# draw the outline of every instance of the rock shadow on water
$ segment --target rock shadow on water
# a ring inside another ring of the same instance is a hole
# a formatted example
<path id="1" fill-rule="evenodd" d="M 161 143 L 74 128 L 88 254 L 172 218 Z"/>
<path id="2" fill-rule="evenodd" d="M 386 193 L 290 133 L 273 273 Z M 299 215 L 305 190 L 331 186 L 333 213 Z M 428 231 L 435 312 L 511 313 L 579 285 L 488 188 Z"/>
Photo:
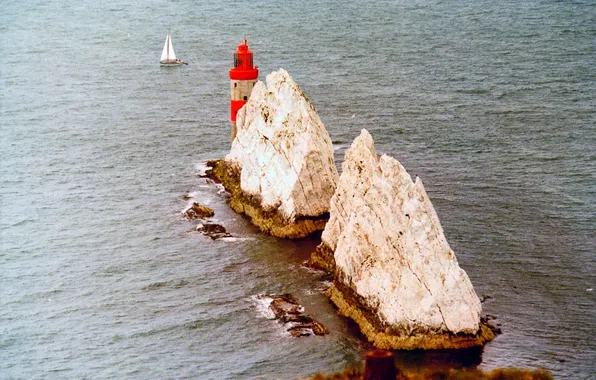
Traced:
<path id="1" fill-rule="evenodd" d="M 466 368 L 467 369 L 473 369 L 479 366 L 482 362 L 482 357 L 484 350 L 483 346 L 461 349 L 433 350 L 415 350 L 409 351 L 397 350 L 393 352 L 397 366 L 408 370 L 437 369 L 451 368 L 458 369 Z"/>
<path id="2" fill-rule="evenodd" d="M 142 290 L 148 291 L 163 288 L 173 288 L 178 289 L 183 287 L 189 284 L 188 280 L 180 279 L 179 280 L 161 281 L 159 281 L 155 282 L 143 287 Z"/>
<path id="3" fill-rule="evenodd" d="M 245 262 L 241 262 L 231 263 L 225 266 L 222 271 L 226 273 L 240 273 L 246 270 L 247 270 L 247 264 L 249 264 L 249 261 L 243 261 Z"/>

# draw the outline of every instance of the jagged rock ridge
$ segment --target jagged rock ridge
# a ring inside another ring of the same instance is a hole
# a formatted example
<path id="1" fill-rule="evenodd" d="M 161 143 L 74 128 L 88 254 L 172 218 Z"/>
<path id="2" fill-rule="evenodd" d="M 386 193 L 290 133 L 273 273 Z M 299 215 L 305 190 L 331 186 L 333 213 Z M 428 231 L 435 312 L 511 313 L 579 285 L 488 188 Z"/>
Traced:
<path id="1" fill-rule="evenodd" d="M 267 83 L 257 82 L 247 103 L 237 114 L 238 131 L 230 152 L 223 161 L 211 162 L 213 169 L 210 173 L 228 189 L 232 195 L 229 203 L 236 212 L 245 213 L 263 230 L 279 237 L 303 237 L 317 230 L 322 230 L 328 217 L 329 201 L 335 189 L 338 177 L 333 158 L 333 148 L 328 134 L 315 109 L 299 87 L 284 69 L 267 75 Z"/>
<path id="2" fill-rule="evenodd" d="M 377 158 L 372 137 L 364 129 L 346 153 L 338 186 L 331 200 L 330 219 L 322 235 L 322 242 L 310 261 L 334 273 L 334 284 L 328 293 L 342 314 L 350 317 L 358 323 L 363 333 L 379 348 L 408 349 L 432 349 L 469 347 L 480 345 L 494 337 L 490 329 L 481 322 L 481 304 L 466 273 L 459 266 L 456 258 L 445 238 L 440 222 L 419 178 L 414 181 L 398 161 L 386 155 Z"/>

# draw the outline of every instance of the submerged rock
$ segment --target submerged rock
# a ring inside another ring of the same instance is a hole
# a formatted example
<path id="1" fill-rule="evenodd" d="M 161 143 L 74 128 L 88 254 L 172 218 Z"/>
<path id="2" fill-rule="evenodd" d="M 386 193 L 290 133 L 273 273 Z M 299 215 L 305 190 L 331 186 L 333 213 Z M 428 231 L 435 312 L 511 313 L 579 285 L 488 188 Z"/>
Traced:
<path id="1" fill-rule="evenodd" d="M 238 131 L 230 152 L 224 160 L 208 162 L 212 168 L 206 174 L 222 183 L 231 194 L 230 205 L 235 211 L 249 216 L 254 224 L 262 230 L 275 236 L 292 238 L 303 237 L 315 231 L 323 229 L 328 217 L 329 203 L 339 177 L 333 159 L 333 148 L 328 134 L 315 109 L 299 87 L 284 69 L 267 75 L 267 86 L 262 81 L 256 84 L 247 103 L 237 114 Z"/>
<path id="2" fill-rule="evenodd" d="M 211 217 L 214 215 L 214 211 L 210 208 L 206 206 L 201 205 L 197 202 L 193 202 L 192 205 L 183 210 L 183 214 L 190 220 L 198 218 L 202 218 Z"/>
<path id="3" fill-rule="evenodd" d="M 216 239 L 228 237 L 232 237 L 232 235 L 228 233 L 224 227 L 218 224 L 212 223 L 204 223 L 197 225 L 196 230 L 204 234 L 205 235 L 210 237 L 215 240 Z"/>
<path id="4" fill-rule="evenodd" d="M 486 324 L 481 323 L 481 304 L 466 273 L 459 267 L 456 257 L 446 241 L 440 222 L 419 178 L 414 182 L 398 161 L 386 155 L 377 158 L 372 137 L 363 129 L 346 153 L 338 186 L 331 200 L 330 219 L 322 235 L 322 242 L 310 259 L 311 264 L 335 273 L 334 285 L 327 292 L 342 314 L 353 319 L 367 338 L 378 348 L 395 349 L 429 349 L 460 348 L 478 346 L 495 337 Z"/>
<path id="5" fill-rule="evenodd" d="M 298 299 L 290 294 L 284 294 L 280 295 L 271 295 L 261 296 L 258 298 L 272 298 L 268 308 L 274 313 L 276 319 L 287 325 L 287 330 L 291 335 L 296 337 L 314 335 L 324 335 L 329 333 L 327 328 L 309 316 L 304 314 L 304 309 L 300 304 Z"/>

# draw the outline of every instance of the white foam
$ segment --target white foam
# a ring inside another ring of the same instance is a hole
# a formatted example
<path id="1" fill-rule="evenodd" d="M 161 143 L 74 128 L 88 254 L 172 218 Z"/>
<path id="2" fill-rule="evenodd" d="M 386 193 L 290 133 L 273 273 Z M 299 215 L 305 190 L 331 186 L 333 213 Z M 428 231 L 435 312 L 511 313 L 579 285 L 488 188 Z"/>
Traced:
<path id="1" fill-rule="evenodd" d="M 215 191 L 219 194 L 225 194 L 226 192 L 226 191 L 225 187 L 221 184 L 217 184 L 215 185 L 217 190 Z"/>
<path id="2" fill-rule="evenodd" d="M 314 268 L 308 265 L 308 261 L 310 260 L 305 260 L 300 266 L 300 268 L 305 270 L 311 273 L 316 274 L 326 273 L 326 271 L 320 269 Z"/>
<path id="3" fill-rule="evenodd" d="M 188 199 L 186 207 L 180 212 L 183 214 L 185 214 L 188 210 L 192 208 L 192 206 L 195 201 L 194 199 Z"/>
<path id="4" fill-rule="evenodd" d="M 247 241 L 255 240 L 255 238 L 251 237 L 242 237 L 233 236 L 229 237 L 224 237 L 217 240 L 228 242 L 232 242 Z"/>
<path id="5" fill-rule="evenodd" d="M 258 314 L 267 319 L 271 319 L 271 320 L 275 319 L 275 315 L 273 311 L 269 307 L 273 299 L 264 295 L 257 295 L 250 297 L 253 303 L 255 304 Z"/>
<path id="6" fill-rule="evenodd" d="M 299 325 L 299 323 L 296 323 L 290 322 L 285 324 L 284 325 L 284 329 L 287 335 L 292 336 L 290 332 L 288 331 L 292 328 Z M 313 329 L 311 328 L 303 328 L 303 331 L 308 332 L 310 336 L 314 336 L 315 334 Z"/>
<path id="7" fill-rule="evenodd" d="M 319 285 L 315 288 L 316 291 L 321 292 L 327 291 L 333 284 L 333 282 L 331 281 L 321 281 Z"/>
<path id="8" fill-rule="evenodd" d="M 309 289 L 304 292 L 309 295 L 318 294 L 327 291 L 332 285 L 332 281 L 321 281 L 319 282 L 318 282 L 317 286 L 312 289 Z"/>
<path id="9" fill-rule="evenodd" d="M 212 168 L 208 166 L 206 162 L 196 163 L 195 168 L 196 174 L 200 176 L 206 176 L 206 171 Z"/>
<path id="10" fill-rule="evenodd" d="M 345 144 L 341 144 L 335 145 L 334 143 L 333 147 L 334 151 L 338 151 L 338 150 L 347 148 L 349 146 Z"/>

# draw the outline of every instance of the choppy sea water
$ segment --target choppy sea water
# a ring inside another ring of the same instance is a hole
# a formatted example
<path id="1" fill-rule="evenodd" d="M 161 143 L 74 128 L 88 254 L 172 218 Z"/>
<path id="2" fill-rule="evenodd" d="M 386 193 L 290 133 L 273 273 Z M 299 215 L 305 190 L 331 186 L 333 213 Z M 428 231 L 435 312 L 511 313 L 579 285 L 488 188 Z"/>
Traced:
<path id="1" fill-rule="evenodd" d="M 315 105 L 335 144 L 337 163 L 361 128 L 367 128 L 375 139 L 377 151 L 397 157 L 411 174 L 421 177 L 442 222 L 446 236 L 479 295 L 488 295 L 483 312 L 495 316 L 504 333 L 480 351 L 396 353 L 400 365 L 416 368 L 440 365 L 492 368 L 501 367 L 546 368 L 558 378 L 586 379 L 596 377 L 596 274 L 596 65 L 596 4 L 591 1 L 380 1 L 224 2 L 208 4 L 187 1 L 132 3 L 123 1 L 97 2 L 53 2 L 31 1 L 3 3 L 0 15 L 0 97 L 1 159 L 0 220 L 0 378 L 199 378 L 203 379 L 297 378 L 359 364 L 369 347 L 352 323 L 338 316 L 321 291 L 327 285 L 318 274 L 300 267 L 318 240 L 287 241 L 264 236 L 228 208 L 222 190 L 196 176 L 204 160 L 222 157 L 229 148 L 228 75 L 233 52 L 246 32 L 262 75 L 283 67 L 294 77 Z M 295 293 L 309 313 L 329 327 L 329 336 L 294 339 L 265 313 L 254 297 L 260 293 Z M 215 220 L 227 227 L 237 240 L 216 242 L 197 234 L 179 212 L 187 205 L 187 193 L 216 210 Z M 190 66 L 161 69 L 158 61 L 168 28 L 172 33 L 175 50 Z"/>

